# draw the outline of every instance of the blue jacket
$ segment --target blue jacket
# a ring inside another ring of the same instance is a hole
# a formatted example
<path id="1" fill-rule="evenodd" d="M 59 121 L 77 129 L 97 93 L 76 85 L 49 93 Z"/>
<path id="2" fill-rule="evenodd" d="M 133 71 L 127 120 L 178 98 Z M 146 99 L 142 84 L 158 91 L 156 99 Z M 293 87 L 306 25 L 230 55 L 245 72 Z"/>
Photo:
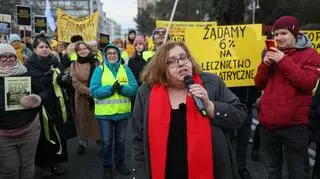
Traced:
<path id="1" fill-rule="evenodd" d="M 97 99 L 103 99 L 111 96 L 115 93 L 114 92 L 111 85 L 102 86 L 101 81 L 102 76 L 104 68 L 106 67 L 98 67 L 94 70 L 90 83 L 90 87 L 89 85 L 91 96 L 92 96 Z M 104 60 L 104 64 L 110 69 L 114 76 L 115 77 L 117 77 L 117 73 L 120 65 L 121 63 L 121 55 L 119 49 L 115 46 L 111 44 L 109 44 L 103 51 Z M 124 96 L 129 97 L 135 96 L 137 91 L 138 85 L 132 72 L 128 66 L 124 65 L 125 70 L 128 77 L 128 85 L 123 85 L 120 92 L 120 95 Z M 131 116 L 131 112 L 128 113 L 122 114 L 109 115 L 97 116 L 95 117 L 99 120 L 104 120 L 104 119 L 117 121 L 122 119 L 126 119 L 130 117 Z M 118 58 L 119 56 L 117 63 L 113 64 L 109 63 L 106 56 L 106 50 L 109 48 L 115 48 L 118 52 Z"/>

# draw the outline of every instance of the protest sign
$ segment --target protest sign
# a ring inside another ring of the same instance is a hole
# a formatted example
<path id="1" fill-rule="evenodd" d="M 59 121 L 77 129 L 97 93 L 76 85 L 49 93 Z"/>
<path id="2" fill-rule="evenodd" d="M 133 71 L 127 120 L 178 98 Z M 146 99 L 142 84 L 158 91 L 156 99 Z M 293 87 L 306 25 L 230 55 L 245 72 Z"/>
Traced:
<path id="1" fill-rule="evenodd" d="M 95 40 L 97 39 L 98 25 L 99 17 L 99 13 L 95 12 L 91 15 L 86 17 L 80 18 L 73 17 L 66 13 L 62 10 L 58 8 L 57 11 L 58 32 L 58 35 L 59 41 L 68 42 L 70 42 L 70 38 L 75 35 L 81 35 L 86 42 L 90 41 Z"/>
<path id="2" fill-rule="evenodd" d="M 4 14 L 0 14 L 0 34 L 4 34 L 6 35 L 10 34 L 11 30 L 11 15 Z"/>
<path id="3" fill-rule="evenodd" d="M 308 37 L 312 42 L 312 47 L 320 53 L 320 30 L 311 30 L 309 31 L 303 31 Z"/>
<path id="4" fill-rule="evenodd" d="M 110 35 L 102 33 L 100 33 L 100 38 L 99 43 L 108 44 L 110 40 Z"/>
<path id="5" fill-rule="evenodd" d="M 257 68 L 261 61 L 261 55 L 264 45 L 264 38 L 262 35 L 262 27 L 259 23 L 254 25 L 221 26 L 201 27 L 186 29 L 186 44 L 190 49 L 192 54 L 200 65 L 203 71 L 211 72 L 220 76 L 225 82 L 228 87 L 250 86 L 254 85 L 254 78 Z"/>
<path id="6" fill-rule="evenodd" d="M 171 24 L 170 30 L 169 31 L 170 41 L 179 41 L 184 42 L 185 40 L 185 30 L 186 28 L 201 27 L 209 26 L 209 27 L 218 25 L 217 24 L 217 23 L 212 21 L 210 22 L 204 22 L 182 21 L 173 21 Z M 167 28 L 169 21 L 156 20 L 156 27 L 162 27 Z"/>
<path id="7" fill-rule="evenodd" d="M 47 20 L 45 16 L 35 16 L 34 19 L 35 23 L 34 21 L 34 32 L 36 33 L 40 33 L 41 31 L 45 31 L 43 32 L 47 33 Z"/>
<path id="8" fill-rule="evenodd" d="M 31 94 L 31 78 L 29 77 L 5 77 L 4 80 L 4 86 L 5 92 L 4 90 L 5 106 L 5 111 L 21 110 L 26 108 L 25 107 L 21 105 L 20 100 L 23 97 Z"/>
<path id="9" fill-rule="evenodd" d="M 18 25 L 21 26 L 31 26 L 31 8 L 30 6 L 26 6 L 18 5 L 16 6 L 17 10 L 17 17 Z"/>

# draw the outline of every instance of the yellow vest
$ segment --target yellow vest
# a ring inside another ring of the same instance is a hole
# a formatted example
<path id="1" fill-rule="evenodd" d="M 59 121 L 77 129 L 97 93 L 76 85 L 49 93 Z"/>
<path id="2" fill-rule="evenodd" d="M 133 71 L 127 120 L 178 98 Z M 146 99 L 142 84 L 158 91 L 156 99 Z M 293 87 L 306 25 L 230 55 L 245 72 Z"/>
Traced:
<path id="1" fill-rule="evenodd" d="M 70 55 L 70 61 L 72 62 L 77 61 L 77 56 L 76 52 L 72 52 Z"/>
<path id="2" fill-rule="evenodd" d="M 103 64 L 103 56 L 101 51 L 99 50 L 97 54 L 96 53 L 96 57 L 100 63 L 101 64 Z"/>
<path id="3" fill-rule="evenodd" d="M 129 58 L 127 57 L 129 57 L 127 52 L 126 51 L 122 51 L 121 56 L 122 59 L 125 60 Z"/>
<path id="4" fill-rule="evenodd" d="M 131 101 L 129 97 L 127 97 L 123 96 L 116 92 L 111 96 L 103 99 L 95 99 L 95 115 L 97 115 L 101 116 L 106 115 L 123 114 L 131 112 Z M 127 85 L 128 83 L 128 78 L 125 69 L 123 65 L 120 65 L 120 66 L 117 73 L 117 80 L 113 75 L 113 74 L 109 68 L 105 65 L 103 66 L 105 67 L 99 66 L 103 69 L 103 73 L 101 79 L 101 85 L 104 86 L 108 85 L 112 86 L 116 80 L 122 85 Z"/>
<path id="5" fill-rule="evenodd" d="M 144 51 L 142 55 L 142 58 L 146 61 L 148 61 L 152 56 L 153 58 L 153 56 L 155 52 L 153 51 Z"/>

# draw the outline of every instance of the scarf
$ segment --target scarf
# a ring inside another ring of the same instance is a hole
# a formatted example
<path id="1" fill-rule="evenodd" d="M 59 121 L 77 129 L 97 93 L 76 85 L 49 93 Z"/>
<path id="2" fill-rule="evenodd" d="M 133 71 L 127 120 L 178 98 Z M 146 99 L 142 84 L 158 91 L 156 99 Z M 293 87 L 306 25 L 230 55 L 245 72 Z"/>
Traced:
<path id="1" fill-rule="evenodd" d="M 25 63 L 23 57 L 23 53 L 24 47 L 22 43 L 18 45 L 16 49 L 15 47 L 17 58 L 21 64 L 24 64 Z"/>
<path id="2" fill-rule="evenodd" d="M 187 127 L 187 143 L 188 179 L 214 179 L 213 154 L 212 130 L 209 118 L 203 118 L 197 108 L 195 103 L 190 95 L 187 95 L 186 105 L 187 107 L 186 113 Z M 156 84 L 152 86 L 150 97 L 149 109 L 148 124 L 149 145 L 150 153 L 151 179 L 165 179 L 166 158 L 167 150 L 167 144 L 169 132 L 171 111 L 171 107 L 167 88 L 163 85 Z M 193 78 L 196 83 L 202 85 L 202 82 L 199 75 L 195 75 Z"/>
<path id="3" fill-rule="evenodd" d="M 50 55 L 51 56 L 45 57 L 40 57 L 35 54 L 33 54 L 29 61 L 28 59 L 26 66 L 27 66 L 28 71 L 28 74 L 35 77 L 40 77 L 49 73 L 52 73 L 52 67 L 57 67 L 58 65 L 58 60 L 54 57 Z"/>
<path id="4" fill-rule="evenodd" d="M 19 62 L 15 65 L 15 66 L 7 68 L 8 67 L 0 67 L 0 75 L 1 77 L 14 76 L 19 76 L 26 73 L 27 71 L 26 67 Z"/>
<path id="5" fill-rule="evenodd" d="M 81 64 L 85 63 L 89 63 L 92 64 L 96 62 L 98 60 L 91 54 L 89 54 L 89 55 L 85 57 L 81 57 L 78 55 L 77 61 Z"/>

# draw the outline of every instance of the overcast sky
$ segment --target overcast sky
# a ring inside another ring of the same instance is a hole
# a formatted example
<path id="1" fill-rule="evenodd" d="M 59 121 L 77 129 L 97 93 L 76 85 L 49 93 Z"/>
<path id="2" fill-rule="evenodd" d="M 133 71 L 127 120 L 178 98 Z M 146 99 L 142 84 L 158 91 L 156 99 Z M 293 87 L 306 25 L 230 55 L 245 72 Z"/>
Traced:
<path id="1" fill-rule="evenodd" d="M 137 0 L 102 0 L 103 4 L 103 8 L 107 15 L 107 16 L 111 18 L 122 25 L 122 29 L 135 28 L 135 23 L 133 19 L 135 16 L 136 18 L 137 10 Z"/>

